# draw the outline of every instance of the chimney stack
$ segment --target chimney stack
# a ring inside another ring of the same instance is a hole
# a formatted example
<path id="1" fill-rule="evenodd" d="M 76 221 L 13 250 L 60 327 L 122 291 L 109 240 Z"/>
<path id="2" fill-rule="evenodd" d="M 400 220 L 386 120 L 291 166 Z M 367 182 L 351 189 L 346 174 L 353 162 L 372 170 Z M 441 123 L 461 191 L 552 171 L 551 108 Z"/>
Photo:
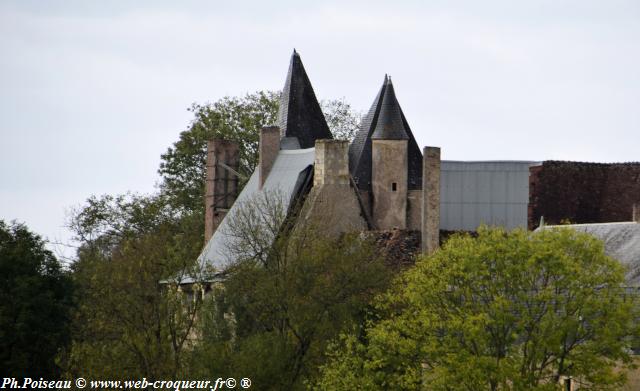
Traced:
<path id="1" fill-rule="evenodd" d="M 238 178 L 236 174 L 239 164 L 239 145 L 231 141 L 220 139 L 215 139 L 207 142 L 206 174 L 205 191 L 205 246 L 215 232 L 220 223 L 235 200 L 238 192 Z"/>
<path id="2" fill-rule="evenodd" d="M 632 215 L 632 220 L 637 223 L 640 223 L 640 203 L 635 203 L 633 204 Z"/>
<path id="3" fill-rule="evenodd" d="M 277 157 L 280 146 L 280 129 L 276 126 L 269 126 L 261 128 L 259 144 L 259 187 L 261 190 Z"/>
<path id="4" fill-rule="evenodd" d="M 348 148 L 348 141 L 325 139 L 321 139 L 315 142 L 314 182 L 314 186 L 336 184 L 345 185 L 349 185 Z"/>
<path id="5" fill-rule="evenodd" d="M 430 255 L 438 249 L 439 245 L 440 213 L 440 148 L 436 147 L 425 147 L 423 150 L 423 182 L 422 227 L 422 252 L 426 255 Z"/>

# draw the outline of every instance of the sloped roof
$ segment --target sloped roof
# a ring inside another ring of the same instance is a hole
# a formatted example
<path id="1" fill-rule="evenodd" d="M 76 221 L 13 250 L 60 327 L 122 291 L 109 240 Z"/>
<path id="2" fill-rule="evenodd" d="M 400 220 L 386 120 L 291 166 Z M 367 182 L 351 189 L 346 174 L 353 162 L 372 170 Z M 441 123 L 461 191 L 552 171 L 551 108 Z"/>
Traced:
<path id="1" fill-rule="evenodd" d="M 298 53 L 294 50 L 292 55 L 289 69 L 281 97 L 278 118 L 278 125 L 281 131 L 281 138 L 297 138 L 301 149 L 315 147 L 315 141 L 319 139 L 332 139 L 333 137 L 331 133 Z"/>
<path id="2" fill-rule="evenodd" d="M 282 211 L 287 211 L 294 196 L 299 179 L 301 173 L 308 172 L 307 168 L 313 164 L 315 156 L 315 148 L 287 150 L 280 150 L 262 189 L 259 189 L 259 170 L 256 169 L 231 208 L 207 244 L 198 258 L 199 264 L 212 266 L 218 271 L 223 271 L 238 257 L 232 251 L 237 240 L 230 225 L 241 208 L 246 206 L 250 207 L 260 196 L 266 196 L 270 192 L 277 192 L 277 198 L 282 204 Z M 263 239 L 273 241 L 275 237 Z M 244 254 L 249 257 L 255 254 Z"/>
<path id="3" fill-rule="evenodd" d="M 384 91 L 377 121 L 371 139 L 398 140 L 407 140 L 408 138 L 403 121 L 400 107 L 396 97 L 392 82 L 385 76 L 386 86 Z"/>
<path id="4" fill-rule="evenodd" d="M 603 241 L 605 248 L 605 253 L 611 257 L 619 261 L 628 267 L 626 278 L 628 286 L 640 287 L 640 224 L 635 222 L 619 222 L 615 223 L 577 224 L 573 225 L 551 226 L 543 226 L 543 230 L 555 227 L 569 227 L 575 229 L 576 231 L 588 233 Z"/>
<path id="5" fill-rule="evenodd" d="M 422 154 L 408 123 L 396 98 L 391 79 L 385 76 L 383 84 L 366 116 L 362 120 L 358 131 L 349 149 L 349 161 L 350 171 L 360 190 L 371 191 L 372 147 L 372 140 L 379 121 L 383 130 L 384 128 L 381 114 L 384 103 L 384 99 L 388 88 L 390 93 L 387 99 L 394 102 L 392 106 L 387 106 L 387 110 L 393 106 L 393 112 L 385 116 L 393 128 L 400 128 L 400 121 L 408 139 L 408 190 L 415 190 L 422 189 Z"/>

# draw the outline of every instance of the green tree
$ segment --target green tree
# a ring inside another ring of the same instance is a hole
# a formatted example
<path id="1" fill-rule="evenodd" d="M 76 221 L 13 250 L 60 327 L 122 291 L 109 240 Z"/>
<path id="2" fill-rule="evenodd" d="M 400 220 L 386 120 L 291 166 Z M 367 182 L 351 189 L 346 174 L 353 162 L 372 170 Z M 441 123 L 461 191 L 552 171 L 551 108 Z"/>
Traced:
<path id="1" fill-rule="evenodd" d="M 498 229 L 480 228 L 477 238 L 456 236 L 449 240 L 442 250 L 422 260 L 393 285 L 399 288 L 383 297 L 377 308 L 381 319 L 370 324 L 364 335 L 346 335 L 332 350 L 332 361 L 324 367 L 319 389 L 494 390 L 557 390 L 562 377 L 572 377 L 582 389 L 617 390 L 624 381 L 624 373 L 613 368 L 630 364 L 630 337 L 638 333 L 634 325 L 637 314 L 634 297 L 623 295 L 624 271 L 621 264 L 605 255 L 602 243 L 591 236 L 566 229 L 530 233 L 522 230 L 508 232 Z"/>
<path id="2" fill-rule="evenodd" d="M 342 331 L 362 323 L 368 303 L 377 292 L 383 292 L 389 281 L 389 272 L 378 255 L 373 243 L 355 234 L 332 236 L 308 223 L 287 229 L 287 222 L 277 194 L 269 192 L 244 202 L 241 212 L 233 216 L 230 235 L 238 240 L 228 249 L 237 261 L 231 267 L 223 284 L 224 288 L 209 296 L 208 311 L 203 311 L 202 340 L 196 348 L 195 362 L 201 368 L 193 375 L 202 376 L 213 373 L 242 374 L 251 378 L 254 386 L 262 390 L 301 390 L 317 373 L 317 368 L 324 362 L 325 345 Z"/>
<path id="3" fill-rule="evenodd" d="M 351 141 L 353 140 L 358 129 L 361 119 L 361 113 L 353 109 L 352 106 L 343 99 L 334 99 L 332 100 L 322 100 L 320 103 L 327 123 L 335 139 Z"/>
<path id="4" fill-rule="evenodd" d="M 248 178 L 258 164 L 258 148 L 260 127 L 275 123 L 277 118 L 279 93 L 269 91 L 260 91 L 243 97 L 225 97 L 213 103 L 207 104 L 193 104 L 189 110 L 195 115 L 187 130 L 181 133 L 179 140 L 162 155 L 159 172 L 162 177 L 161 189 L 164 193 L 171 196 L 175 206 L 182 207 L 191 212 L 205 209 L 203 205 L 206 151 L 206 143 L 208 139 L 219 138 L 237 142 L 239 146 L 239 172 Z"/>
<path id="5" fill-rule="evenodd" d="M 41 377 L 52 379 L 59 377 L 59 369 L 55 361 L 56 354 L 68 344 L 69 313 L 72 303 L 72 285 L 71 281 L 51 252 L 46 250 L 44 241 L 37 235 L 29 231 L 25 225 L 14 223 L 8 224 L 0 220 L 0 365 L 5 376 L 24 377 Z"/>
<path id="6" fill-rule="evenodd" d="M 188 349 L 198 307 L 189 304 L 189 296 L 170 284 L 159 284 L 164 280 L 180 278 L 179 273 L 196 273 L 193 267 L 200 247 L 193 242 L 201 243 L 201 224 L 197 216 L 180 214 L 169 206 L 166 199 L 160 196 L 91 197 L 85 206 L 79 209 L 73 217 L 71 225 L 82 244 L 78 252 L 78 258 L 73 267 L 78 307 L 74 313 L 73 342 L 65 363 L 68 378 L 90 375 L 113 379 L 150 378 L 173 378 L 185 372 L 183 353 Z"/>

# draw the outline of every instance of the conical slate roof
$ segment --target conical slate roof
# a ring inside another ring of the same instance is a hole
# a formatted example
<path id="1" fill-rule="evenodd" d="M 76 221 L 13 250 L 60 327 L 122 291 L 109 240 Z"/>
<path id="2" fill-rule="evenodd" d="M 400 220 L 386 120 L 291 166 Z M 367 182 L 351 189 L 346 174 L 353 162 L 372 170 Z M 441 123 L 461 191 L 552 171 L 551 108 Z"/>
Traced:
<path id="1" fill-rule="evenodd" d="M 350 171 L 360 190 L 371 191 L 372 149 L 372 141 L 375 132 L 379 129 L 382 136 L 388 139 L 389 135 L 400 133 L 396 131 L 385 132 L 385 124 L 389 124 L 389 129 L 402 129 L 407 137 L 402 139 L 408 139 L 408 190 L 422 190 L 422 154 L 399 104 L 397 101 L 391 80 L 385 75 L 384 82 L 369 111 L 360 124 L 360 128 L 349 148 L 349 159 Z M 387 102 L 396 102 L 383 110 L 385 97 L 388 97 Z"/>
<path id="2" fill-rule="evenodd" d="M 301 149 L 315 147 L 315 141 L 319 139 L 332 139 L 333 137 L 329 129 L 308 77 L 298 53 L 294 49 L 284 88 L 282 92 L 278 117 L 278 125 L 280 129 L 282 138 L 297 138 Z"/>
<path id="3" fill-rule="evenodd" d="M 396 98 L 393 86 L 389 78 L 385 76 L 385 83 L 384 90 L 378 116 L 374 130 L 371 138 L 374 139 L 397 140 L 407 140 L 408 138 L 402 118 L 401 110 L 398 102 Z"/>

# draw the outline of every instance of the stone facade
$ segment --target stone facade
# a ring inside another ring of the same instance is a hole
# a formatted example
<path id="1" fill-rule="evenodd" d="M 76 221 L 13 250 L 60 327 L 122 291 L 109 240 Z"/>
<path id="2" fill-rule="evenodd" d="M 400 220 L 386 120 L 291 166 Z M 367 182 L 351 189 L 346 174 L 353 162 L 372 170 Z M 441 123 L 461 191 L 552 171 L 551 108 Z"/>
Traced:
<path id="1" fill-rule="evenodd" d="M 374 139 L 372 145 L 372 179 L 373 211 L 372 215 L 375 228 L 383 230 L 392 229 L 407 229 L 407 203 L 408 189 L 407 166 L 408 162 L 407 155 L 407 140 L 390 140 Z"/>

